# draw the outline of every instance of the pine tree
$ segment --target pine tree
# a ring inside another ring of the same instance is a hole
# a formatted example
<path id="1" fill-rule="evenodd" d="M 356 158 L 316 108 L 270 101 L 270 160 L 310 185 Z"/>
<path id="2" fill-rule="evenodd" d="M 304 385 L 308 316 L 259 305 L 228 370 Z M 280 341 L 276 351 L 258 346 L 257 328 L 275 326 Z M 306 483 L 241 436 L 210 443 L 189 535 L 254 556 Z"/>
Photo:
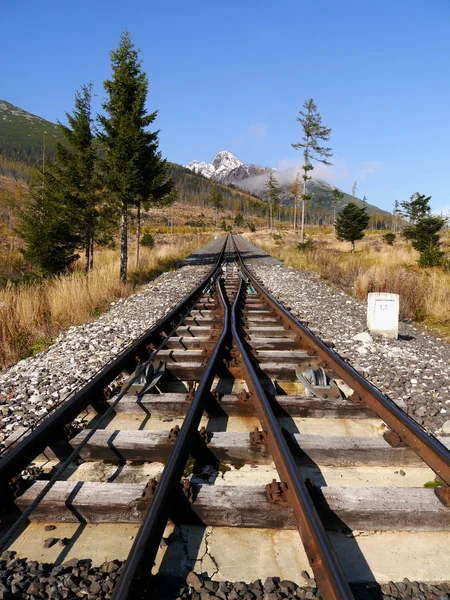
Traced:
<path id="1" fill-rule="evenodd" d="M 295 235 L 297 228 L 297 211 L 299 199 L 301 195 L 300 192 L 300 173 L 298 172 L 296 176 L 295 180 L 289 190 L 293 196 L 294 202 L 293 226 L 293 230 Z"/>
<path id="2" fill-rule="evenodd" d="M 23 211 L 19 211 L 19 224 L 16 231 L 24 242 L 23 254 L 26 260 L 31 263 L 37 272 L 43 275 L 49 275 L 59 273 L 67 269 L 78 256 L 75 251 L 80 241 L 79 237 L 74 233 L 72 213 L 63 206 L 51 183 L 48 167 L 46 171 L 40 171 L 37 177 L 30 186 L 30 198 Z"/>
<path id="3" fill-rule="evenodd" d="M 361 208 L 351 201 L 342 210 L 337 217 L 335 225 L 336 235 L 339 240 L 343 240 L 351 242 L 351 250 L 353 254 L 355 251 L 355 241 L 364 238 L 364 232 L 369 222 L 369 216 L 366 212 L 365 207 Z"/>
<path id="4" fill-rule="evenodd" d="M 344 197 L 344 193 L 340 190 L 338 188 L 334 188 L 332 193 L 333 211 L 333 222 L 335 225 L 336 219 L 336 215 L 337 207 Z"/>
<path id="5" fill-rule="evenodd" d="M 61 196 L 66 207 L 70 203 L 70 210 L 73 217 L 71 225 L 73 234 L 79 238 L 79 243 L 85 247 L 85 273 L 93 269 L 94 244 L 99 228 L 99 218 L 96 173 L 95 174 L 97 160 L 91 113 L 92 83 L 82 87 L 80 92 L 76 93 L 73 114 L 66 113 L 68 126 L 58 123 L 60 129 L 66 141 L 64 145 L 58 142 L 56 146 L 56 159 L 49 172 L 52 179 L 51 185 L 55 192 Z"/>
<path id="6" fill-rule="evenodd" d="M 216 209 L 216 227 L 218 226 L 218 222 L 219 212 L 223 205 L 223 198 L 217 186 L 215 184 L 211 189 L 207 199 L 209 204 Z"/>
<path id="7" fill-rule="evenodd" d="M 419 219 L 428 215 L 431 213 L 431 208 L 429 204 L 431 197 L 427 197 L 416 192 L 416 193 L 410 196 L 410 201 L 401 202 L 401 206 L 403 209 L 403 215 L 407 218 L 410 225 L 416 223 Z"/>
<path id="8" fill-rule="evenodd" d="M 443 217 L 431 214 L 430 197 L 416 193 L 411 196 L 410 202 L 401 202 L 405 216 L 409 219 L 410 225 L 404 228 L 403 232 L 403 236 L 407 239 L 412 241 L 412 246 L 420 252 L 419 264 L 422 266 L 438 266 L 441 262 L 443 254 L 440 249 L 440 231 L 445 226 L 447 219 Z"/>
<path id="9" fill-rule="evenodd" d="M 400 208 L 400 204 L 397 199 L 396 201 L 395 199 L 394 204 L 393 214 L 394 230 L 397 231 L 398 229 L 398 219 L 401 214 Z"/>
<path id="10" fill-rule="evenodd" d="M 142 64 L 129 34 L 125 32 L 121 37 L 119 47 L 110 53 L 113 73 L 111 79 L 104 82 L 107 98 L 103 106 L 106 114 L 98 117 L 102 130 L 99 137 L 104 150 L 105 157 L 102 163 L 102 174 L 105 186 L 120 207 L 120 236 L 121 240 L 120 281 L 125 284 L 127 280 L 128 246 L 128 212 L 130 207 L 136 206 L 139 213 L 142 201 L 149 199 L 153 202 L 160 201 L 172 192 L 173 184 L 168 175 L 168 166 L 158 150 L 158 131 L 150 132 L 148 128 L 156 118 L 157 111 L 148 114 L 145 106 L 148 90 L 148 77 L 141 69 Z"/>
<path id="11" fill-rule="evenodd" d="M 269 209 L 270 231 L 273 231 L 273 216 L 275 212 L 279 206 L 279 200 L 281 191 L 277 180 L 271 171 L 265 185 L 265 194 L 268 200 L 269 204 Z"/>
<path id="12" fill-rule="evenodd" d="M 304 243 L 305 202 L 312 197 L 307 192 L 307 180 L 312 178 L 308 173 L 313 170 L 312 160 L 328 165 L 332 164 L 326 160 L 333 155 L 330 148 L 320 146 L 320 143 L 329 140 L 331 129 L 322 125 L 322 118 L 312 98 L 303 103 L 304 111 L 299 111 L 300 116 L 296 120 L 301 123 L 303 130 L 303 134 L 302 141 L 291 145 L 296 149 L 303 148 L 304 161 L 303 166 L 303 176 L 302 211 L 301 242 Z"/>
<path id="13" fill-rule="evenodd" d="M 243 213 L 238 212 L 235 217 L 234 220 L 234 224 L 238 227 L 242 227 L 244 223 L 244 218 L 242 214 Z"/>

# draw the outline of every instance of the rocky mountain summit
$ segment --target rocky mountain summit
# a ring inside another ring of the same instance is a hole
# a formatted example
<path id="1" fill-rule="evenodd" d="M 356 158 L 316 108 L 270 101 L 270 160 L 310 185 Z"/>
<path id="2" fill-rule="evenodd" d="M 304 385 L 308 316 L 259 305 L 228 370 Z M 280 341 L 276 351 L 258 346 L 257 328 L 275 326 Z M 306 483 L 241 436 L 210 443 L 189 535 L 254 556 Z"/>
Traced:
<path id="1" fill-rule="evenodd" d="M 281 171 L 275 168 L 258 166 L 254 164 L 245 164 L 229 151 L 223 150 L 216 155 L 211 163 L 201 162 L 194 160 L 184 167 L 211 180 L 227 184 L 233 184 L 239 188 L 265 199 L 265 186 L 269 173 L 273 172 L 281 189 L 280 198 L 281 203 L 287 206 L 292 206 L 294 201 L 290 188 L 294 182 L 298 172 L 298 168 L 292 168 Z M 311 206 L 316 210 L 323 213 L 332 212 L 333 208 L 332 194 L 334 186 L 320 179 L 312 179 L 307 182 L 308 193 L 312 196 Z M 349 202 L 354 201 L 360 206 L 365 206 L 369 213 L 382 213 L 386 212 L 373 205 L 367 203 L 344 192 L 344 196 L 337 207 L 338 211 Z"/>
<path id="2" fill-rule="evenodd" d="M 216 155 L 211 163 L 193 161 L 184 167 L 209 178 L 224 183 L 232 183 L 244 180 L 257 175 L 262 175 L 271 171 L 276 171 L 276 169 L 265 168 L 252 164 L 245 165 L 235 156 L 229 151 L 223 150 Z"/>

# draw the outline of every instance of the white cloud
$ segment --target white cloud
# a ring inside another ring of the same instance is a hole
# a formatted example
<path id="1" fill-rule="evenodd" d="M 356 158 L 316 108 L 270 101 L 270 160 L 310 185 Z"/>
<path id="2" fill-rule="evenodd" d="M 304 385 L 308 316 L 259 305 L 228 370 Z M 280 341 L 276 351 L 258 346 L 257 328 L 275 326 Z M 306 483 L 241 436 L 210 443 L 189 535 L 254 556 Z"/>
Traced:
<path id="1" fill-rule="evenodd" d="M 314 168 L 310 173 L 313 179 L 318 180 L 322 180 L 329 184 L 337 186 L 345 190 L 349 189 L 354 181 L 361 181 L 378 171 L 381 166 L 381 162 L 374 160 L 365 161 L 354 167 L 350 168 L 344 161 L 335 160 L 332 165 L 326 165 L 322 163 L 314 163 Z M 302 164 L 303 156 L 298 155 L 298 158 L 290 159 L 281 159 L 276 165 L 277 170 L 276 175 L 278 182 L 282 185 L 289 185 L 294 181 L 297 173 L 302 173 Z M 261 190 L 269 174 L 263 174 L 243 180 L 240 185 L 251 191 L 256 191 Z"/>
<path id="2" fill-rule="evenodd" d="M 376 172 L 380 169 L 381 165 L 380 161 L 373 160 L 369 160 L 362 163 L 362 165 L 359 169 L 357 173 L 356 180 L 361 181 L 365 179 L 370 175 Z"/>
<path id="3" fill-rule="evenodd" d="M 382 162 L 375 160 L 364 161 L 355 167 L 350 167 L 344 162 L 339 160 L 335 160 L 332 165 L 325 165 L 322 163 L 314 163 L 314 168 L 311 173 L 313 178 L 322 180 L 335 185 L 349 185 L 355 181 L 362 181 L 371 175 L 377 172 L 381 167 Z M 279 171 L 290 170 L 294 170 L 294 175 L 302 170 L 302 157 L 297 159 L 281 160 L 278 164 Z"/>
<path id="4" fill-rule="evenodd" d="M 267 129 L 266 125 L 262 123 L 258 123 L 250 126 L 242 133 L 236 138 L 236 144 L 241 145 L 247 143 L 255 143 L 260 142 L 265 139 L 267 133 Z"/>

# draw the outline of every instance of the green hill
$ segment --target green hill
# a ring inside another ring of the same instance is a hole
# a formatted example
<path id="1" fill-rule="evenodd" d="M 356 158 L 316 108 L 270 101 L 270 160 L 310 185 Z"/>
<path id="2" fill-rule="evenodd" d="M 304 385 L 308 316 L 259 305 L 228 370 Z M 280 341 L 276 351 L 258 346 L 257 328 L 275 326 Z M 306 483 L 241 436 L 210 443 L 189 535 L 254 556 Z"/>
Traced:
<path id="1" fill-rule="evenodd" d="M 47 158 L 53 158 L 56 141 L 62 139 L 57 125 L 25 111 L 3 100 L 0 100 L 0 154 L 12 160 L 25 163 L 31 166 L 36 166 L 42 162 L 44 140 Z"/>

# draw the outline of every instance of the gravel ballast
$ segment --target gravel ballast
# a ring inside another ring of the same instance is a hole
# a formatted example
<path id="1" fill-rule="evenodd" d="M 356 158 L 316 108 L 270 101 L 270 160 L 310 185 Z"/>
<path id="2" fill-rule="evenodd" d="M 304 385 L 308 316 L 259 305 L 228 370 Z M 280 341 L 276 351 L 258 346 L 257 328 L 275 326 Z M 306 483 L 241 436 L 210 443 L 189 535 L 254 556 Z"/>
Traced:
<path id="1" fill-rule="evenodd" d="M 259 579 L 253 582 L 247 583 L 241 581 L 235 582 L 226 581 L 220 582 L 212 581 L 194 572 L 189 573 L 186 579 L 186 585 L 180 591 L 179 600 L 212 600 L 216 598 L 223 600 L 266 600 L 301 599 L 312 600 L 321 598 L 315 579 L 310 577 L 308 572 L 302 571 L 303 580 L 298 583 L 287 580 L 282 580 L 278 577 L 268 577 L 263 581 Z M 406 578 L 400 582 L 390 582 L 380 585 L 374 582 L 350 584 L 355 600 L 374 600 L 386 598 L 429 600 L 450 600 L 450 585 L 446 583 L 432 585 L 422 582 L 410 581 Z M 163 596 L 157 596 L 162 600 Z"/>
<path id="2" fill-rule="evenodd" d="M 369 380 L 392 400 L 403 400 L 416 421 L 431 431 L 450 435 L 450 346 L 425 331 L 404 322 L 399 323 L 399 339 L 393 340 L 373 336 L 366 331 L 367 307 L 366 303 L 349 296 L 337 287 L 326 282 L 315 274 L 281 266 L 269 266 L 258 260 L 249 260 L 249 266 L 256 277 L 285 307 L 289 307 L 296 316 L 309 322 L 309 327 L 317 328 L 324 338 L 333 340 L 337 352 L 346 357 L 350 364 L 361 369 Z"/>
<path id="3" fill-rule="evenodd" d="M 205 277 L 212 267 L 223 244 L 224 237 L 220 237 L 193 254 L 184 266 L 176 271 L 166 272 L 134 294 L 111 305 L 110 310 L 91 323 L 71 327 L 60 334 L 48 350 L 19 362 L 0 376 L 0 443 L 19 427 L 29 427 L 40 418 L 49 414 L 55 405 L 78 390 L 102 368 L 169 311 Z"/>
<path id="4" fill-rule="evenodd" d="M 97 567 L 92 567 L 89 559 L 82 560 L 74 558 L 59 565 L 48 564 L 17 557 L 14 551 L 6 551 L 0 557 L 0 599 L 11 600 L 21 599 L 26 600 L 49 599 L 58 600 L 83 598 L 87 600 L 108 600 L 112 598 L 113 591 L 123 569 L 124 562 L 117 560 L 108 561 Z M 156 579 L 151 596 L 156 600 L 214 600 L 268 600 L 299 599 L 312 600 L 321 598 L 316 582 L 305 570 L 302 574 L 303 579 L 299 584 L 276 577 L 268 577 L 263 581 L 259 579 L 252 582 L 213 581 L 194 572 L 188 574 L 185 583 L 177 593 L 168 593 L 167 581 L 160 582 Z M 380 586 L 376 582 L 351 584 L 352 591 L 356 600 L 374 600 L 386 598 L 429 600 L 450 600 L 450 585 L 446 583 L 434 584 L 405 580 L 398 582 L 389 582 Z"/>

